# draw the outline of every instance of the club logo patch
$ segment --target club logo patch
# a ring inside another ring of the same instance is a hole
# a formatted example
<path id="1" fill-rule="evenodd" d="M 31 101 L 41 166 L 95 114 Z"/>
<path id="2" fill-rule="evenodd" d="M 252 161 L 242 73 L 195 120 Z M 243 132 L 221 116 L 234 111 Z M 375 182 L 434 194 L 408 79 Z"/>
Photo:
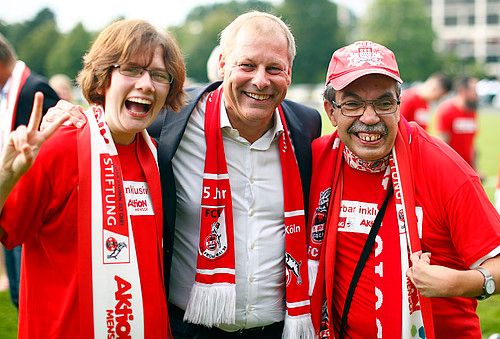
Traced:
<path id="1" fill-rule="evenodd" d="M 227 239 L 225 235 L 225 229 L 223 232 L 221 223 L 219 221 L 215 221 L 211 226 L 211 232 L 205 238 L 203 244 L 203 248 L 200 249 L 200 253 L 205 257 L 209 259 L 214 259 L 219 257 L 226 253 L 228 247 L 227 244 Z"/>
<path id="2" fill-rule="evenodd" d="M 319 202 L 318 206 L 315 211 L 313 219 L 313 224 L 311 228 L 311 235 L 310 237 L 313 243 L 319 244 L 323 241 L 325 230 L 325 225 L 327 216 L 328 208 L 329 201 L 331 193 L 331 188 L 328 188 L 320 193 Z"/>
<path id="3" fill-rule="evenodd" d="M 349 66 L 359 67 L 366 63 L 372 66 L 376 66 L 383 65 L 381 53 L 371 44 L 364 43 L 366 44 L 357 44 L 357 49 L 353 48 L 347 57 L 349 61 Z"/>

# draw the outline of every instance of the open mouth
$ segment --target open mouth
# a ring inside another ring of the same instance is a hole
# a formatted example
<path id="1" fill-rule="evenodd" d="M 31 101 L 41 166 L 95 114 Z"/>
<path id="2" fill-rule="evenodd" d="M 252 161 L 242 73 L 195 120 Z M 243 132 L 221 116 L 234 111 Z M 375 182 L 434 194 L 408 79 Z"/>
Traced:
<path id="1" fill-rule="evenodd" d="M 263 101 L 268 99 L 272 96 L 271 95 L 265 94 L 258 94 L 246 92 L 244 92 L 245 95 L 251 98 L 256 100 Z"/>
<path id="2" fill-rule="evenodd" d="M 131 97 L 133 98 L 128 98 L 125 102 L 125 107 L 131 112 L 136 115 L 144 115 L 149 112 L 150 108 L 152 107 L 152 103 L 151 101 L 147 99 L 139 98 Z"/>
<path id="3" fill-rule="evenodd" d="M 382 136 L 381 134 L 373 134 L 361 133 L 357 133 L 358 138 L 366 142 L 374 142 L 379 140 L 383 137 Z"/>

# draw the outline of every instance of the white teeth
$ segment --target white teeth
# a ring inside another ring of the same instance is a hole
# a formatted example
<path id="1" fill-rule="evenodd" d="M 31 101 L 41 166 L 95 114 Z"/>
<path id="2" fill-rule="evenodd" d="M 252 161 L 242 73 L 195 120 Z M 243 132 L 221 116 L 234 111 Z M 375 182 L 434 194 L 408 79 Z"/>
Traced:
<path id="1" fill-rule="evenodd" d="M 126 100 L 134 102 L 141 104 L 145 104 L 150 105 L 153 103 L 150 100 L 141 98 L 131 97 L 133 98 L 129 98 Z"/>
<path id="2" fill-rule="evenodd" d="M 369 142 L 379 140 L 381 137 L 382 136 L 379 134 L 374 135 L 372 134 L 369 135 L 359 135 L 359 138 L 365 141 Z"/>
<path id="3" fill-rule="evenodd" d="M 262 95 L 251 93 L 246 92 L 247 95 L 252 98 L 258 100 L 265 100 L 269 98 L 271 96 L 269 95 Z"/>

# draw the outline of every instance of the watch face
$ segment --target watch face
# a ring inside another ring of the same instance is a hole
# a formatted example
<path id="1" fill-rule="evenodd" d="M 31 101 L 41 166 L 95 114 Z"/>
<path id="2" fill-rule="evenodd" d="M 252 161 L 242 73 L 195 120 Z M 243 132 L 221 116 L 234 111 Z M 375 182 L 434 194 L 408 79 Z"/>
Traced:
<path id="1" fill-rule="evenodd" d="M 487 293 L 489 294 L 493 294 L 495 291 L 495 282 L 492 280 L 487 280 L 485 288 Z"/>

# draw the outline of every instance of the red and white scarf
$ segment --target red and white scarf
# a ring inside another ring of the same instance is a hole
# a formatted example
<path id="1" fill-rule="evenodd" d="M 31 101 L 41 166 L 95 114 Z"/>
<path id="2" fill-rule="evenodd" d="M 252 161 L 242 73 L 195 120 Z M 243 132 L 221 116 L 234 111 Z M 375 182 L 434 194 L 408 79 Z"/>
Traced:
<path id="1" fill-rule="evenodd" d="M 310 281 L 315 282 L 311 300 L 312 316 L 316 332 L 320 338 L 334 338 L 333 321 L 331 316 L 335 266 L 336 241 L 343 187 L 342 173 L 345 146 L 336 133 L 316 140 L 313 146 L 313 172 L 310 196 L 310 218 L 308 222 L 309 248 L 308 252 Z M 389 166 L 382 182 L 386 191 L 391 182 L 394 189 L 395 206 L 399 229 L 399 247 L 401 270 L 401 280 L 393 284 L 401 284 L 400 295 L 391 297 L 401 299 L 401 331 L 396 337 L 400 338 L 412 337 L 425 331 L 425 338 L 434 338 L 434 334 L 430 299 L 422 297 L 405 275 L 409 265 L 409 254 L 420 250 L 420 241 L 418 235 L 413 182 L 410 125 L 402 118 L 398 127 L 398 134 L 389 161 Z M 377 308 L 375 315 L 380 323 L 377 328 L 382 331 L 384 326 L 390 326 L 390 316 Z M 376 287 L 389 294 L 394 292 L 388 290 L 392 284 Z"/>
<path id="2" fill-rule="evenodd" d="M 222 87 L 210 94 L 207 100 L 205 116 L 205 135 L 207 147 L 202 189 L 200 238 L 195 281 L 184 316 L 186 321 L 211 327 L 220 324 L 234 324 L 236 303 L 234 236 L 231 190 L 220 124 L 220 109 L 222 97 Z M 282 109 L 278 107 L 279 112 L 284 131 L 279 138 L 279 144 L 284 193 L 284 228 L 293 227 L 297 232 L 285 233 L 286 297 L 286 314 L 283 338 L 315 338 L 310 315 L 310 303 L 308 293 L 308 287 L 305 221 L 303 199 L 297 162 Z"/>
<path id="3" fill-rule="evenodd" d="M 80 329 L 82 338 L 107 338 L 109 333 L 114 333 L 117 338 L 144 338 L 144 316 L 141 281 L 131 220 L 127 210 L 123 173 L 117 151 L 105 119 L 102 107 L 92 106 L 85 113 L 87 124 L 78 131 L 78 164 L 79 168 L 78 223 L 79 282 L 80 292 L 79 298 L 81 320 Z M 154 210 L 157 242 L 150 246 L 156 246 L 162 259 L 162 213 L 161 188 L 157 160 L 156 148 L 145 130 L 138 134 L 136 150 L 139 161 L 146 176 Z"/>
<path id="4" fill-rule="evenodd" d="M 6 98 L 1 99 L 0 108 L 0 149 L 2 149 L 2 145 L 7 141 L 11 131 L 14 127 L 18 103 L 19 95 L 22 88 L 30 74 L 30 69 L 26 66 L 24 62 L 17 60 L 10 79 L 9 89 Z"/>

